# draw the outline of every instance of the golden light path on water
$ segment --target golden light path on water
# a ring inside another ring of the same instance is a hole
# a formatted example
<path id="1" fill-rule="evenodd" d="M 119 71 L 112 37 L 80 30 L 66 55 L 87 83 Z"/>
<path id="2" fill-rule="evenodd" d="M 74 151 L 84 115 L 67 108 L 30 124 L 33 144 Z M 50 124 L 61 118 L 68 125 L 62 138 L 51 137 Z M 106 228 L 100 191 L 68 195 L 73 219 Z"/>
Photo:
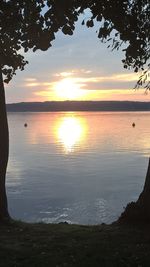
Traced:
<path id="1" fill-rule="evenodd" d="M 149 130 L 149 113 L 145 112 L 139 113 L 131 113 L 127 112 L 119 113 L 106 113 L 100 112 L 96 113 L 72 112 L 56 112 L 52 113 L 22 114 L 23 121 L 28 122 L 28 127 L 22 131 L 19 128 L 19 136 L 22 136 L 22 140 L 26 140 L 27 143 L 31 145 L 46 145 L 47 149 L 53 143 L 58 152 L 63 154 L 70 153 L 75 153 L 88 147 L 95 149 L 99 149 L 100 151 L 112 148 L 116 150 L 118 147 L 119 151 L 126 151 L 127 148 L 132 151 L 141 151 L 144 149 L 145 156 L 149 156 L 150 139 Z M 133 122 L 135 122 L 135 128 L 131 127 Z M 11 139 L 14 134 L 11 134 Z M 10 144 L 15 143 L 11 141 Z"/>
<path id="2" fill-rule="evenodd" d="M 56 134 L 57 132 L 57 137 L 59 140 L 63 145 L 65 153 L 67 153 L 74 152 L 74 151 L 77 147 L 81 147 L 83 142 L 84 142 L 86 131 L 86 125 L 84 121 L 79 117 L 75 117 L 72 115 L 71 115 L 63 118 L 57 122 L 57 129 Z"/>

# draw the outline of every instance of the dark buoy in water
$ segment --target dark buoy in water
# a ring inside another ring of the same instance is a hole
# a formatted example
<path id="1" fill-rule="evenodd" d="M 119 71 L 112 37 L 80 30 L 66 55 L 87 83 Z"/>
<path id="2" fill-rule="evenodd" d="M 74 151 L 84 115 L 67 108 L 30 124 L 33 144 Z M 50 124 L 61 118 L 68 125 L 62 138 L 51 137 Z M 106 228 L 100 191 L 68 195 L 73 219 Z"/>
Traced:
<path id="1" fill-rule="evenodd" d="M 132 127 L 135 127 L 135 123 L 132 123 Z"/>
<path id="2" fill-rule="evenodd" d="M 28 126 L 26 122 L 24 125 L 24 127 L 27 127 Z"/>

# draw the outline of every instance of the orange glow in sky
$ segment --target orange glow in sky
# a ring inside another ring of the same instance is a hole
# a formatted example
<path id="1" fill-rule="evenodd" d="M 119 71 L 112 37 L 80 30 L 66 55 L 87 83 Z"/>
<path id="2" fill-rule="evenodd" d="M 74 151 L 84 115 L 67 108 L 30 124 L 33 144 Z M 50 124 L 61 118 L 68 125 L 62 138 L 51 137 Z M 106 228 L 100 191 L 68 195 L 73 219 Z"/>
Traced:
<path id="1" fill-rule="evenodd" d="M 84 70 L 80 70 L 73 71 L 68 71 L 56 74 L 54 74 L 54 78 L 50 81 L 52 82 L 46 81 L 42 83 L 35 81 L 27 81 L 26 86 L 29 88 L 36 88 L 34 94 L 38 99 L 40 101 L 47 101 L 51 100 L 53 101 L 76 100 L 84 100 L 82 101 L 91 100 L 138 100 L 142 101 L 143 100 L 149 100 L 149 97 L 145 96 L 143 90 L 133 90 L 133 86 L 137 80 L 137 74 L 133 73 L 126 74 L 126 73 L 122 74 L 118 73 L 108 76 L 97 75 L 92 75 L 92 73 L 88 71 Z M 129 82 L 133 82 L 132 83 L 131 87 L 127 87 Z"/>
<path id="2" fill-rule="evenodd" d="M 25 101 L 54 101 L 77 100 L 81 101 L 96 100 L 115 100 L 122 101 L 120 100 L 141 101 L 150 101 L 150 94 L 146 95 L 144 89 L 140 90 L 135 90 L 133 89 L 138 79 L 138 74 L 132 73 L 119 72 L 114 74 L 105 74 L 93 72 L 87 69 L 78 69 L 74 70 L 66 70 L 65 72 L 53 73 L 50 78 L 41 80 L 40 77 L 32 76 L 26 77 L 21 85 L 19 83 L 15 88 L 16 92 L 18 89 L 18 99 L 20 99 L 19 96 L 22 92 L 19 88 L 25 88 L 26 94 L 28 97 Z M 13 92 L 9 89 L 9 93 Z"/>

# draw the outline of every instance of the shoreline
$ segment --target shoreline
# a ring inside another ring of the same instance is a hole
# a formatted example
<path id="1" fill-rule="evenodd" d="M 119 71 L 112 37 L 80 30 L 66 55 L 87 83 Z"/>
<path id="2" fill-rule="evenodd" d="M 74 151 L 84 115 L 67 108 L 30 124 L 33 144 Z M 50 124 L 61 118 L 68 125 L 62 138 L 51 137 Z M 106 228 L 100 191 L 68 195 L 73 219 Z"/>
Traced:
<path id="1" fill-rule="evenodd" d="M 149 225 L 120 225 L 116 223 L 110 224 L 111 225 L 104 224 L 92 226 L 84 225 L 72 225 L 65 223 L 54 224 L 32 223 L 27 223 L 15 221 L 5 225 L 1 224 L 0 231 L 0 247 L 1 267 L 19 266 L 24 267 L 28 266 L 35 267 L 57 267 L 100 267 L 98 266 L 107 267 L 141 266 L 146 267 L 149 267 L 150 249 Z"/>
<path id="2" fill-rule="evenodd" d="M 79 112 L 77 111 L 94 112 L 136 112 L 141 111 L 143 112 L 150 111 L 150 102 L 146 102 L 126 101 L 61 101 L 49 101 L 45 102 L 26 102 L 7 104 L 7 111 L 10 112 Z"/>

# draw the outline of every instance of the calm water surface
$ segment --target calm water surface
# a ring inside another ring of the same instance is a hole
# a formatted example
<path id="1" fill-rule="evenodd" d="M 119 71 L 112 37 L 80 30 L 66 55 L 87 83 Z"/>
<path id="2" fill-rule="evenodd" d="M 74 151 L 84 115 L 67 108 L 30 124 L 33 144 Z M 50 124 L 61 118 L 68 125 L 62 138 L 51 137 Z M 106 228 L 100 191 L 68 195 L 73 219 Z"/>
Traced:
<path id="1" fill-rule="evenodd" d="M 14 218 L 30 221 L 59 222 L 65 221 L 73 223 L 88 224 L 95 224 L 104 222 L 108 223 L 114 221 L 119 215 L 128 202 L 136 200 L 142 188 L 144 182 L 150 149 L 150 113 L 129 112 L 125 113 L 79 112 L 54 112 L 52 113 L 9 113 L 10 139 L 10 157 L 7 175 L 7 187 L 9 202 L 9 207 L 11 214 Z M 27 128 L 24 127 L 24 123 L 28 124 Z M 132 127 L 134 121 L 136 126 Z"/>

